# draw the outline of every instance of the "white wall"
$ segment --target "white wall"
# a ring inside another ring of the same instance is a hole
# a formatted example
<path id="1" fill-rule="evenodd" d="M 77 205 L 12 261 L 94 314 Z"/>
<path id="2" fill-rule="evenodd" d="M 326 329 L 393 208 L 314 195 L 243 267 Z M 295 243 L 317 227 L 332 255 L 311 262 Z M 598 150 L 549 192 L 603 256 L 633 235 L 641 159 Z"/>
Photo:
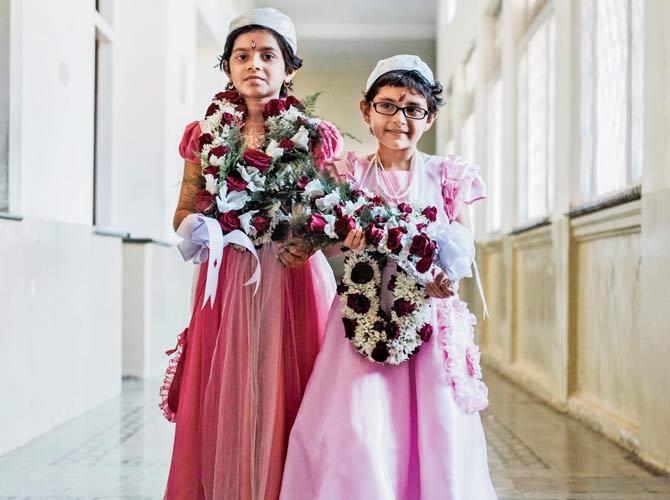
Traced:
<path id="1" fill-rule="evenodd" d="M 20 445 L 120 392 L 121 373 L 121 243 L 119 239 L 94 235 L 88 226 L 36 219 L 14 221 L 0 220 L 0 296 L 2 322 L 0 340 L 4 354 L 0 370 L 0 398 L 3 402 L 0 418 L 0 454 Z"/>
<path id="2" fill-rule="evenodd" d="M 46 2 L 38 0 L 20 1 L 22 14 L 12 28 L 19 32 L 22 47 L 20 71 L 22 89 L 20 133 L 22 197 L 22 213 L 27 216 L 45 217 L 64 222 L 89 224 L 92 216 L 93 185 L 91 164 L 93 155 L 93 84 L 94 32 L 91 20 L 90 3 L 79 0 L 65 0 L 61 2 Z M 18 2 L 12 2 L 12 9 Z"/>

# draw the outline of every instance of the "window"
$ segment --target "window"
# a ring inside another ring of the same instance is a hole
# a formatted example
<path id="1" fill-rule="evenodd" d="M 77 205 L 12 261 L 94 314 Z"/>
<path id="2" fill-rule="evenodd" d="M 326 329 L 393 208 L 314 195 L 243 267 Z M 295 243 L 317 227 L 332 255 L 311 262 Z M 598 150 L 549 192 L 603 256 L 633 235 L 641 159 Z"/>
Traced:
<path id="1" fill-rule="evenodd" d="M 486 139 L 486 158 L 487 164 L 486 179 L 488 194 L 486 223 L 488 232 L 495 232 L 501 228 L 503 207 L 502 202 L 502 155 L 503 99 L 503 85 L 501 75 L 501 13 L 502 5 L 500 1 L 495 7 L 489 17 L 491 55 L 489 76 L 486 99 L 487 118 Z"/>
<path id="2" fill-rule="evenodd" d="M 499 75 L 492 83 L 488 90 L 487 103 L 488 117 L 489 115 L 487 134 L 487 159 L 488 165 L 486 182 L 488 190 L 487 217 L 487 228 L 490 233 L 500 229 L 502 220 L 502 146 L 503 106 L 502 81 Z"/>
<path id="3" fill-rule="evenodd" d="M 111 227 L 113 221 L 112 198 L 113 179 L 112 162 L 112 43 L 113 36 L 111 25 L 113 18 L 113 5 L 112 0 L 96 0 L 95 31 L 95 101 L 94 114 L 93 205 L 92 224 Z"/>
<path id="4" fill-rule="evenodd" d="M 543 11 L 536 19 L 526 34 L 520 48 L 520 55 L 518 63 L 517 157 L 518 165 L 518 199 L 517 224 L 544 217 L 552 210 L 553 194 L 555 100 L 555 23 L 550 11 Z"/>
<path id="5" fill-rule="evenodd" d="M 0 0 L 0 211 L 9 211 L 9 88 L 10 80 L 9 76 L 10 44 L 10 0 Z"/>
<path id="6" fill-rule="evenodd" d="M 453 104 L 453 84 L 451 79 L 446 87 L 444 94 L 445 100 L 444 111 L 442 114 L 442 118 L 444 125 L 445 137 L 446 139 L 445 144 L 444 154 L 453 154 L 455 151 L 455 146 L 453 124 L 452 120 L 453 110 L 452 102 Z"/>
<path id="7" fill-rule="evenodd" d="M 643 159 L 643 0 L 581 0 L 580 7 L 580 190 L 582 202 L 602 195 L 640 182 Z"/>

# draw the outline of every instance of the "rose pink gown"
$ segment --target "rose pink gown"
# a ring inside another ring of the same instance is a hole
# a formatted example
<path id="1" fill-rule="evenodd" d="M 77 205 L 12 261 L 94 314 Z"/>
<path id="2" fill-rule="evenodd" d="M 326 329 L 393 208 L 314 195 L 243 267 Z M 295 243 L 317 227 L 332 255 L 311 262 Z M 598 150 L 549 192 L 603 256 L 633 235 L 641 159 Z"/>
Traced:
<path id="1" fill-rule="evenodd" d="M 395 366 L 374 364 L 358 354 L 346 338 L 341 319 L 339 298 L 335 297 L 330 311 L 325 339 L 290 437 L 281 495 L 281 500 L 494 500 L 496 496 L 490 480 L 485 439 L 478 412 L 487 406 L 487 390 L 481 379 L 478 349 L 474 342 L 474 318 L 457 295 L 448 299 L 433 299 L 433 335 L 408 362 Z M 437 206 L 439 220 L 453 220 L 463 206 L 485 197 L 485 190 L 476 166 L 467 164 L 456 156 L 442 157 L 421 155 L 422 160 L 417 162 L 412 187 L 405 199 Z M 331 165 L 339 177 L 349 173 L 359 185 L 382 194 L 375 173 L 368 160 L 350 153 L 347 159 Z M 389 172 L 398 188 L 405 185 L 407 172 Z"/>
<path id="2" fill-rule="evenodd" d="M 178 390 L 179 400 L 176 415 L 165 407 L 166 416 L 177 420 L 171 465 L 165 495 L 165 499 L 274 500 L 278 498 L 289 434 L 322 341 L 329 305 L 335 295 L 335 282 L 326 259 L 320 252 L 314 255 L 299 269 L 286 269 L 278 260 L 275 243 L 258 250 L 262 275 L 258 293 L 253 295 L 254 287 L 242 285 L 251 275 L 256 263 L 249 252 L 240 253 L 227 246 L 224 250 L 214 305 L 202 308 L 207 264 L 201 265 L 194 295 L 194 308 L 190 324 L 184 333 L 185 343 L 180 350 L 182 375 Z M 196 122 L 187 127 L 180 148 L 183 159 L 199 163 L 194 153 L 201 130 Z M 161 391 L 164 401 L 171 384 L 164 384 Z M 173 375 L 177 367 L 173 362 L 169 369 Z"/>

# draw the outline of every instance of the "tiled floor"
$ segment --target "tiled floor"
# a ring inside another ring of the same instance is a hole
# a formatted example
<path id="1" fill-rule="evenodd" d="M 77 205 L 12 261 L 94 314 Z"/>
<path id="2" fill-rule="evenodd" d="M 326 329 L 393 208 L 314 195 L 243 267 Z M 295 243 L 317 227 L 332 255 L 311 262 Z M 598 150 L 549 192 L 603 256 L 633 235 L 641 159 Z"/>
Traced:
<path id="1" fill-rule="evenodd" d="M 0 458 L 0 500 L 94 500 L 152 500 L 161 498 L 171 449 L 172 425 L 164 421 L 156 405 L 157 383 L 130 381 L 124 384 L 123 395 L 74 420 L 25 446 Z M 484 375 L 491 390 L 491 407 L 482 415 L 488 439 L 491 471 L 500 500 L 534 499 L 539 500 L 597 499 L 610 500 L 670 500 L 670 477 L 656 475 L 642 467 L 626 452 L 580 423 L 557 413 L 491 371 Z"/>

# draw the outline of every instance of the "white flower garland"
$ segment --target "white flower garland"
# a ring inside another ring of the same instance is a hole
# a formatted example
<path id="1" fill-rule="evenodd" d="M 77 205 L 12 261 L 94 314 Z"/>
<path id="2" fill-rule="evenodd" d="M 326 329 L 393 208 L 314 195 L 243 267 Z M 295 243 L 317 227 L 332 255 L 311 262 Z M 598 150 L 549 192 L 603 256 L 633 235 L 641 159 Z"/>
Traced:
<path id="1" fill-rule="evenodd" d="M 430 321 L 430 302 L 421 285 L 399 267 L 391 279 L 396 283 L 393 289 L 394 304 L 388 313 L 382 311 L 380 302 L 382 274 L 379 261 L 369 253 L 361 253 L 349 252 L 345 258 L 344 273 L 338 292 L 341 300 L 341 309 L 346 335 L 356 350 L 372 362 L 397 365 L 407 360 L 416 353 L 423 342 L 432 332 Z"/>

